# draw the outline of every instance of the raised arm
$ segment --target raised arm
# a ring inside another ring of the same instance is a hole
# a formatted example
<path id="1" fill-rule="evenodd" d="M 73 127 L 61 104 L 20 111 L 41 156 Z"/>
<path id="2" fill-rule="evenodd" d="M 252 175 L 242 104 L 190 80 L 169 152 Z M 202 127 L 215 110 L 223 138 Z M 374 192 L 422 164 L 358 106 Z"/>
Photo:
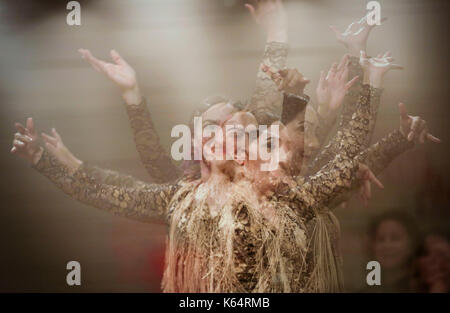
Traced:
<path id="1" fill-rule="evenodd" d="M 362 18 L 350 24 L 344 32 L 340 32 L 335 26 L 329 26 L 336 33 L 336 39 L 346 47 L 349 55 L 349 78 L 359 76 L 355 83 L 348 91 L 344 99 L 343 108 L 339 127 L 342 128 L 351 120 L 351 117 L 355 110 L 355 106 L 362 88 L 364 81 L 364 70 L 360 60 L 361 51 L 367 51 L 367 43 L 370 33 L 376 25 L 369 25 L 367 22 L 367 15 Z M 370 84 L 374 87 L 372 97 L 372 104 L 375 108 L 374 113 L 375 115 L 371 122 L 370 132 L 364 141 L 364 146 L 367 147 L 371 140 L 376 120 L 376 115 L 380 97 L 382 92 L 381 83 L 377 84 L 385 73 L 378 73 L 379 77 Z M 390 54 L 389 52 L 384 55 L 377 55 L 378 59 L 390 58 Z M 325 110 L 321 110 L 319 105 L 319 114 L 326 116 L 327 112 Z M 387 20 L 383 17 L 383 21 Z M 364 66 L 368 65 L 367 62 Z"/>
<path id="2" fill-rule="evenodd" d="M 137 150 L 141 160 L 149 175 L 152 182 L 161 183 L 173 181 L 181 176 L 181 171 L 172 160 L 160 143 L 160 139 L 153 125 L 152 118 L 145 99 L 141 95 L 138 85 L 135 70 L 114 50 L 110 51 L 114 63 L 109 63 L 95 58 L 87 49 L 79 49 L 82 56 L 98 71 L 102 73 L 109 79 L 120 87 L 132 130 Z"/>
<path id="3" fill-rule="evenodd" d="M 270 121 L 279 120 L 281 116 L 282 110 L 283 95 L 268 75 L 263 71 L 263 66 L 267 66 L 271 68 L 275 71 L 281 70 L 285 68 L 288 54 L 287 33 L 287 18 L 281 0 L 272 0 L 268 1 L 252 1 L 246 5 L 256 23 L 262 27 L 267 35 L 267 43 L 265 47 L 263 58 L 257 72 L 256 87 L 254 92 L 246 108 L 251 111 L 262 125 L 271 125 Z"/>
<path id="4" fill-rule="evenodd" d="M 336 136 L 332 139 L 328 145 L 324 147 L 313 162 L 309 166 L 308 173 L 313 173 L 330 160 L 343 148 L 349 145 L 342 144 L 343 134 L 353 128 L 358 144 L 357 148 L 360 150 L 352 152 L 353 156 L 367 146 L 373 131 L 380 101 L 381 89 L 382 82 L 387 72 L 391 69 L 398 69 L 402 67 L 393 63 L 393 59 L 388 52 L 378 58 L 368 58 L 365 54 L 365 52 L 361 52 L 360 61 L 363 67 L 363 84 L 359 91 L 360 92 L 358 100 L 353 104 L 345 100 L 351 92 L 352 86 L 358 81 L 358 76 L 353 78 L 350 82 L 346 83 L 351 63 L 346 55 L 338 66 L 334 64 L 327 76 L 326 80 L 330 95 L 328 102 L 335 103 L 333 107 L 339 107 L 340 103 L 344 102 L 343 115 L 343 120 L 350 119 L 340 123 Z M 361 111 L 360 101 L 366 102 L 364 112 Z M 356 122 L 360 124 L 360 127 L 351 124 Z M 353 117 L 356 115 L 360 117 L 354 121 Z M 361 127 L 365 128 L 363 132 L 359 131 Z M 343 60 L 345 60 L 345 66 L 343 66 Z"/>

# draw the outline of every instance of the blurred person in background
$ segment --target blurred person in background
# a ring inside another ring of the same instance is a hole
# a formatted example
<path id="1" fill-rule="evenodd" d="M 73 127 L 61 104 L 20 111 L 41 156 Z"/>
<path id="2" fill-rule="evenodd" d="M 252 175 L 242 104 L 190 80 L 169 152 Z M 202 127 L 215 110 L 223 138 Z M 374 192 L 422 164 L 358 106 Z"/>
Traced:
<path id="1" fill-rule="evenodd" d="M 434 232 L 429 232 L 424 238 L 419 250 L 418 256 L 415 262 L 416 276 L 415 286 L 420 292 L 435 293 L 448 293 L 450 285 L 450 243 L 446 235 Z"/>
<path id="2" fill-rule="evenodd" d="M 420 239 L 418 227 L 416 220 L 406 212 L 401 210 L 392 210 L 384 213 L 373 219 L 370 223 L 368 231 L 369 243 L 369 260 L 379 262 L 381 267 L 381 286 L 369 286 L 362 291 L 364 292 L 417 292 L 418 290 L 414 287 L 413 280 L 413 266 Z"/>

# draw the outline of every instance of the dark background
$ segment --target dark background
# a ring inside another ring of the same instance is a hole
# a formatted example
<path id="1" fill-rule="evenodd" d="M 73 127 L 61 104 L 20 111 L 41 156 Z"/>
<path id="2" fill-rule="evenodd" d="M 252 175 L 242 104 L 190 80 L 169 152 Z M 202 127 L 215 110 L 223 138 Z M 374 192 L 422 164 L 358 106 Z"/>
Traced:
<path id="1" fill-rule="evenodd" d="M 32 116 L 39 130 L 46 131 L 55 126 L 67 146 L 82 160 L 130 174 L 145 180 L 146 176 L 138 158 L 118 91 L 78 56 L 77 48 L 89 48 L 97 57 L 108 58 L 109 49 L 116 48 L 137 70 L 142 91 L 146 95 L 163 143 L 168 149 L 171 143 L 170 130 L 175 124 L 186 123 L 192 111 L 206 96 L 219 93 L 243 100 L 251 95 L 265 39 L 246 12 L 242 1 L 233 0 L 109 1 L 103 0 L 81 1 L 82 25 L 69 27 L 66 23 L 66 1 L 46 0 L 0 1 L 0 158 L 1 162 L 0 257 L 0 292 L 82 292 L 129 291 L 158 292 L 162 267 L 165 230 L 163 226 L 128 221 L 75 202 L 9 152 L 14 132 L 14 123 Z M 398 126 L 397 102 L 404 101 L 412 114 L 420 115 L 428 121 L 432 133 L 443 140 L 441 145 L 426 144 L 396 160 L 380 178 L 386 187 L 383 191 L 376 190 L 369 207 L 363 207 L 359 201 L 352 201 L 348 207 L 335 210 L 341 222 L 346 281 L 349 292 L 365 285 L 365 235 L 367 222 L 377 213 L 396 207 L 405 208 L 417 217 L 422 229 L 449 230 L 449 87 L 448 36 L 450 11 L 448 1 L 426 0 L 381 0 L 382 14 L 390 19 L 385 24 L 371 34 L 368 51 L 372 56 L 390 49 L 405 71 L 388 73 L 374 141 Z M 345 52 L 327 26 L 333 24 L 342 28 L 365 14 L 365 2 L 354 0 L 286 1 L 290 30 L 290 46 L 289 66 L 298 68 L 313 81 L 306 91 L 313 96 L 320 70 L 327 68 Z M 79 288 L 66 286 L 66 263 L 72 260 L 81 262 L 82 284 Z"/>

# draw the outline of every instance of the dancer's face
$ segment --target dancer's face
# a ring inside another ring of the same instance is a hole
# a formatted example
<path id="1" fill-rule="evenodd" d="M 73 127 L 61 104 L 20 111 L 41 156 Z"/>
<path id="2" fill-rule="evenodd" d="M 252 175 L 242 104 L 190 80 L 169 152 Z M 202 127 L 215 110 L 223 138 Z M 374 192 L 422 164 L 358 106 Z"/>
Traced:
<path id="1" fill-rule="evenodd" d="M 287 130 L 292 142 L 292 163 L 293 175 L 299 175 L 302 168 L 302 164 L 305 164 L 310 161 L 311 157 L 315 155 L 319 147 L 319 142 L 316 134 L 319 123 L 316 111 L 312 107 L 308 105 L 305 111 L 299 112 L 295 118 L 286 125 Z"/>
<path id="2" fill-rule="evenodd" d="M 272 133 L 270 126 L 268 129 L 267 139 L 262 143 L 263 137 L 260 136 L 258 141 L 254 141 L 250 143 L 250 149 L 258 149 L 258 157 L 256 161 L 249 160 L 248 165 L 249 172 L 250 172 L 256 188 L 263 194 L 270 190 L 273 190 L 278 184 L 282 180 L 288 177 L 291 173 L 292 151 L 291 147 L 292 143 L 287 128 L 280 122 L 274 124 L 278 125 L 279 129 L 278 133 Z M 276 149 L 270 160 L 264 160 L 260 154 L 263 144 L 268 151 L 270 151 L 272 143 L 276 144 Z M 273 170 L 267 171 L 262 171 L 264 164 L 266 167 L 275 165 Z"/>
<path id="3" fill-rule="evenodd" d="M 225 103 L 219 103 L 212 106 L 202 114 L 202 125 L 203 129 L 210 125 L 222 126 L 224 122 L 230 118 L 237 110 L 232 104 L 223 102 Z M 202 150 L 205 145 L 212 145 L 215 139 L 212 135 L 208 137 L 202 137 Z M 202 151 L 203 159 L 202 157 L 202 162 L 208 166 L 210 165 Z"/>
<path id="4" fill-rule="evenodd" d="M 249 140 L 249 134 L 245 131 L 250 126 L 254 127 L 256 130 L 257 124 L 256 118 L 250 112 L 237 112 L 224 122 L 221 129 L 222 131 L 222 136 L 216 136 L 208 141 L 205 145 L 206 149 L 203 151 L 209 151 L 214 154 L 209 162 L 211 168 L 231 175 L 235 172 L 236 168 L 245 164 L 248 158 Z M 222 150 L 219 151 L 215 150 L 217 147 Z"/>
<path id="5" fill-rule="evenodd" d="M 389 219 L 381 222 L 378 227 L 373 245 L 374 251 L 374 255 L 377 261 L 379 261 L 382 268 L 389 269 L 395 269 L 401 267 L 406 264 L 412 253 L 409 235 L 404 226 L 397 221 Z"/>

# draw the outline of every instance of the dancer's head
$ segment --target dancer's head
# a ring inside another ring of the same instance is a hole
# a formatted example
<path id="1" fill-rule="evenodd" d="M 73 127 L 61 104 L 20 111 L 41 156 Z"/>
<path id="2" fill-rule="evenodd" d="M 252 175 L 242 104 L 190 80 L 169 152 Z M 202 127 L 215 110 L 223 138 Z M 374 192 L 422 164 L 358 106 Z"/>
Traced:
<path id="1" fill-rule="evenodd" d="M 243 174 L 243 167 L 247 164 L 249 156 L 249 145 L 257 136 L 257 120 L 250 112 L 240 111 L 231 115 L 227 120 L 223 122 L 220 128 L 213 126 L 216 130 L 213 136 L 208 136 L 204 143 L 203 148 L 204 162 L 208 165 L 212 172 L 221 172 L 227 174 L 231 179 L 235 179 L 236 175 Z"/>
<path id="2" fill-rule="evenodd" d="M 194 120 L 197 116 L 202 118 L 202 127 L 204 128 L 209 125 L 215 125 L 220 126 L 233 114 L 243 108 L 241 103 L 222 96 L 211 96 L 204 100 L 201 107 L 195 110 L 194 111 L 191 117 L 189 125 L 191 130 L 192 135 L 194 132 Z M 194 146 L 192 141 L 192 150 L 191 160 L 186 160 L 183 165 L 184 175 L 191 178 L 200 178 L 201 174 L 200 165 L 203 162 L 194 160 Z M 211 139 L 212 138 L 203 138 L 203 144 Z M 205 171 L 203 171 L 203 176 L 206 176 Z"/>
<path id="3" fill-rule="evenodd" d="M 301 173 L 302 165 L 307 163 L 317 151 L 319 147 L 319 142 L 316 134 L 319 123 L 318 117 L 316 111 L 310 104 L 305 107 L 299 104 L 297 105 L 290 105 L 289 107 L 285 106 L 283 109 L 283 115 L 282 122 L 286 125 L 287 131 L 292 142 L 292 164 L 291 166 L 293 175 L 298 175 Z"/>

